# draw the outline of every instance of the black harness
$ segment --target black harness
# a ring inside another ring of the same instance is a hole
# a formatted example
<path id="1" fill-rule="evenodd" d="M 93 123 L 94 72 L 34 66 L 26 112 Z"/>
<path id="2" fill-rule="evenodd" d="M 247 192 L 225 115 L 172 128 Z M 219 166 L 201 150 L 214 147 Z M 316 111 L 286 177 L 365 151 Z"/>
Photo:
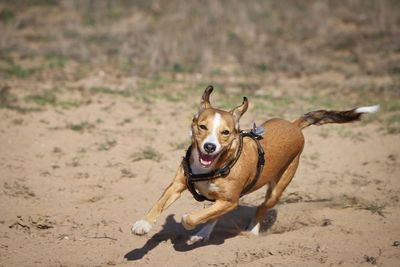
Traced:
<path id="1" fill-rule="evenodd" d="M 207 197 L 200 194 L 195 188 L 194 183 L 201 181 L 208 181 L 227 176 L 232 168 L 236 163 L 240 156 L 243 148 L 243 138 L 248 137 L 252 139 L 256 142 L 258 151 L 258 158 L 257 169 L 256 174 L 254 178 L 241 192 L 240 197 L 241 197 L 251 190 L 251 189 L 257 182 L 260 176 L 262 170 L 265 164 L 264 153 L 263 149 L 259 142 L 259 140 L 263 137 L 252 130 L 251 132 L 245 131 L 240 131 L 239 136 L 239 148 L 236 155 L 234 159 L 230 161 L 227 165 L 219 169 L 214 170 L 208 173 L 200 174 L 193 174 L 190 165 L 190 158 L 192 147 L 192 145 L 190 145 L 183 160 L 183 164 L 187 187 L 188 189 L 196 200 L 201 202 L 205 200 L 212 201 L 216 201 L 207 198 Z"/>

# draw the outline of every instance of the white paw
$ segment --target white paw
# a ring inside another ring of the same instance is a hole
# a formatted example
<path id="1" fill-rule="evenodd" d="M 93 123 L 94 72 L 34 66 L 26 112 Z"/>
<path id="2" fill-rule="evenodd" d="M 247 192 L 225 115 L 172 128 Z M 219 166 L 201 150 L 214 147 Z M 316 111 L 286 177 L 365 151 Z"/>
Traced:
<path id="1" fill-rule="evenodd" d="M 182 222 L 183 227 L 187 230 L 191 230 L 195 228 L 194 226 L 191 226 L 186 223 L 187 218 L 186 220 L 186 218 L 190 215 L 186 214 L 184 214 L 182 217 L 181 224 Z"/>
<path id="2" fill-rule="evenodd" d="M 133 225 L 131 229 L 132 233 L 138 235 L 143 235 L 147 233 L 151 230 L 151 224 L 145 220 L 141 219 L 143 220 L 136 221 Z"/>
<path id="3" fill-rule="evenodd" d="M 208 237 L 207 240 L 202 236 L 196 235 L 192 235 L 194 236 L 191 236 L 189 240 L 185 243 L 187 243 L 187 245 L 192 245 L 196 243 L 201 241 L 206 242 L 208 241 Z"/>
<path id="4" fill-rule="evenodd" d="M 191 236 L 189 240 L 187 242 L 188 245 L 191 245 L 198 242 L 203 241 L 201 242 L 206 242 L 208 241 L 213 230 L 217 222 L 217 220 L 215 220 L 211 222 L 204 225 L 195 235 Z"/>
<path id="5" fill-rule="evenodd" d="M 260 225 L 260 223 L 256 223 L 252 221 L 246 230 L 250 232 L 255 235 L 259 235 Z"/>

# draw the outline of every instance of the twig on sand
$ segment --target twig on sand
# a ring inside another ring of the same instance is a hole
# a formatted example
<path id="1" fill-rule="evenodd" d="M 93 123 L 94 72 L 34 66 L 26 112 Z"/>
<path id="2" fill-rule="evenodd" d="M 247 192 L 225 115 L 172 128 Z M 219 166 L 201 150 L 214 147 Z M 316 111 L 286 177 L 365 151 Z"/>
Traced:
<path id="1" fill-rule="evenodd" d="M 84 236 L 85 238 L 96 239 L 109 239 L 115 241 L 117 241 L 117 239 L 112 237 L 110 237 L 106 235 L 102 236 Z"/>

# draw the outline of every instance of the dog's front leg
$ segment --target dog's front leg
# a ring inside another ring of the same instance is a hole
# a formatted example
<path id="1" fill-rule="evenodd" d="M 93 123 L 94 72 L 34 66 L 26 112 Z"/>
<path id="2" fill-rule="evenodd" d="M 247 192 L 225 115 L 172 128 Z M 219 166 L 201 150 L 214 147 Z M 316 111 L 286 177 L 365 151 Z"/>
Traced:
<path id="1" fill-rule="evenodd" d="M 188 214 L 182 215 L 182 224 L 186 230 L 190 230 L 194 228 L 198 225 L 217 218 L 230 211 L 236 208 L 238 204 L 237 201 L 233 202 L 228 201 L 224 200 L 217 200 L 214 204 L 202 210 Z"/>
<path id="2" fill-rule="evenodd" d="M 132 227 L 132 233 L 139 235 L 143 235 L 149 232 L 152 224 L 154 224 L 162 212 L 164 210 L 175 201 L 179 198 L 182 192 L 187 188 L 186 186 L 183 168 L 180 166 L 177 172 L 176 176 L 173 181 L 166 189 L 160 198 L 147 214 L 144 219 L 139 220 L 134 223 Z"/>

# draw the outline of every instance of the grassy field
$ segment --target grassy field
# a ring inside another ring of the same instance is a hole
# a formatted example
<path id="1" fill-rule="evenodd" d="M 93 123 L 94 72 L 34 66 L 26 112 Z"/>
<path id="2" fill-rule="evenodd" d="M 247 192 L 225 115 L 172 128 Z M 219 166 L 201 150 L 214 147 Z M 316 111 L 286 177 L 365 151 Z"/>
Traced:
<path id="1" fill-rule="evenodd" d="M 225 107 L 231 103 L 231 99 L 243 94 L 257 98 L 254 104 L 255 111 L 273 116 L 298 114 L 311 108 L 341 108 L 359 104 L 380 103 L 384 112 L 379 115 L 386 132 L 399 133 L 399 88 L 400 82 L 399 3 L 395 1 L 352 1 L 340 2 L 258 1 L 246 2 L 194 1 L 5 1 L 1 4 L 0 25 L 4 36 L 0 45 L 1 107 L 24 112 L 38 111 L 47 108 L 71 109 L 90 104 L 95 95 L 113 95 L 146 102 L 164 100 L 172 103 L 186 100 L 195 93 L 199 94 L 205 84 L 212 83 L 230 98 L 220 99 L 220 106 Z M 71 95 L 75 98 L 65 100 L 65 95 Z M 47 88 L 43 88 L 42 80 L 46 82 Z M 127 79 L 125 83 L 121 83 L 121 77 Z"/>

